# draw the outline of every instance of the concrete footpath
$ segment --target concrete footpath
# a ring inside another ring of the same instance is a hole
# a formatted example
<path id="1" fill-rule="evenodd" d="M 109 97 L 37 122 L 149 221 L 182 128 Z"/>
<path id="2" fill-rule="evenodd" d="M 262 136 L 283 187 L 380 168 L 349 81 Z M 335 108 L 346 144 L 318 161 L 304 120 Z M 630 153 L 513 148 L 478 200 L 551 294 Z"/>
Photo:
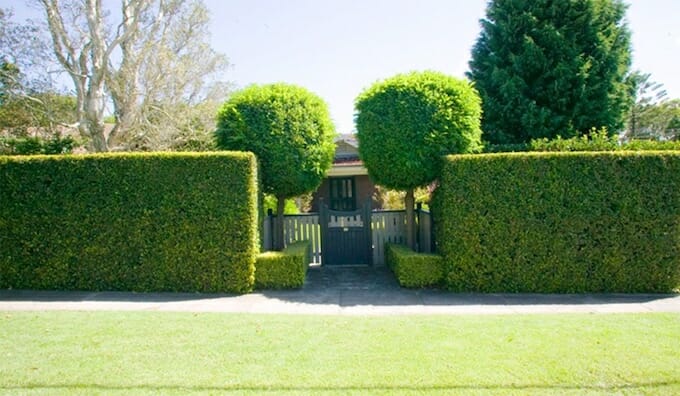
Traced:
<path id="1" fill-rule="evenodd" d="M 620 313 L 665 312 L 680 313 L 680 294 L 458 294 L 435 290 L 413 290 L 400 288 L 388 270 L 362 267 L 340 268 L 310 268 L 305 286 L 301 290 L 261 291 L 243 295 L 220 294 L 160 293 L 23 291 L 19 290 L 0 290 L 0 311 L 32 311 L 55 310 L 94 311 L 98 310 L 123 311 L 212 312 L 286 314 L 374 315 L 427 314 L 527 314 L 560 313 Z"/>

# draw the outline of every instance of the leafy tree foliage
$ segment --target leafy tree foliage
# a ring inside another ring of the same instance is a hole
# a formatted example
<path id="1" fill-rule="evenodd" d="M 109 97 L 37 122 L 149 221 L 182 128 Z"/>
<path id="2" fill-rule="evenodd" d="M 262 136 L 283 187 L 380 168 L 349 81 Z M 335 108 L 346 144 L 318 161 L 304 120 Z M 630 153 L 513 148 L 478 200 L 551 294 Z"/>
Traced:
<path id="1" fill-rule="evenodd" d="M 359 95 L 356 101 L 356 122 L 360 156 L 373 180 L 378 184 L 391 189 L 407 190 L 405 201 L 407 213 L 409 244 L 413 248 L 413 217 L 414 189 L 432 182 L 439 174 L 443 156 L 447 154 L 473 152 L 481 149 L 480 118 L 481 114 L 480 99 L 475 89 L 467 82 L 435 72 L 427 71 L 399 75 L 375 84 Z"/>
<path id="2" fill-rule="evenodd" d="M 377 207 L 384 210 L 405 210 L 405 200 L 406 192 L 402 190 L 391 190 L 381 186 L 376 186 L 376 190 L 373 196 L 374 204 L 380 205 Z M 414 193 L 414 198 L 415 202 L 423 204 L 423 209 L 428 210 L 430 201 L 431 193 L 435 186 L 431 186 L 415 188 Z"/>
<path id="3" fill-rule="evenodd" d="M 261 167 L 263 191 L 275 195 L 278 201 L 277 213 L 279 217 L 276 242 L 278 248 L 282 248 L 283 236 L 282 217 L 286 198 L 291 198 L 315 190 L 319 185 L 332 163 L 335 147 L 333 140 L 335 134 L 326 103 L 320 98 L 304 88 L 287 84 L 280 83 L 267 85 L 253 85 L 233 95 L 219 110 L 216 134 L 217 146 L 222 149 L 252 151 L 257 157 Z"/>
<path id="4" fill-rule="evenodd" d="M 14 136 L 37 135 L 47 138 L 60 134 L 61 128 L 73 124 L 76 120 L 76 101 L 74 97 L 53 92 L 30 92 L 20 96 L 10 95 L 0 101 L 0 130 Z"/>
<path id="5" fill-rule="evenodd" d="M 18 81 L 20 73 L 19 68 L 14 64 L 4 59 L 0 65 L 0 105 L 4 104 L 12 94 L 12 91 L 16 89 L 18 85 Z"/>
<path id="6" fill-rule="evenodd" d="M 0 96 L 11 95 L 19 95 L 25 91 L 30 90 L 39 92 L 55 90 L 50 71 L 54 63 L 42 27 L 34 23 L 19 24 L 13 21 L 13 10 L 0 8 Z"/>
<path id="7" fill-rule="evenodd" d="M 74 97 L 51 91 L 40 92 L 34 91 L 24 75 L 15 64 L 9 62 L 5 59 L 0 65 L 0 155 L 61 154 L 72 152 L 80 143 L 66 132 L 75 130 L 72 126 L 76 119 L 76 102 Z"/>
<path id="8" fill-rule="evenodd" d="M 634 92 L 635 102 L 631 107 L 627 117 L 627 126 L 624 137 L 628 140 L 633 139 L 648 139 L 663 140 L 678 139 L 680 135 L 680 99 L 669 100 L 667 93 L 662 84 L 651 80 L 651 74 L 636 71 L 629 76 L 629 80 Z"/>
<path id="9" fill-rule="evenodd" d="M 270 208 L 274 214 L 277 209 L 277 201 L 276 197 L 270 194 L 265 194 L 263 201 L 263 214 L 266 216 Z M 301 213 L 295 203 L 295 200 L 291 198 L 285 200 L 284 210 L 284 214 L 296 214 Z"/>
<path id="10" fill-rule="evenodd" d="M 76 103 L 75 98 L 56 89 L 50 75 L 45 71 L 50 69 L 50 59 L 45 40 L 41 39 L 41 32 L 37 25 L 19 25 L 12 21 L 12 11 L 0 8 L 0 136 L 3 140 L 2 145 L 5 149 L 11 146 L 12 150 L 0 149 L 4 152 L 17 153 L 52 153 L 61 152 L 60 142 L 66 142 L 65 149 L 70 149 L 74 141 L 67 137 L 63 140 L 61 136 L 67 129 L 75 129 L 73 125 L 76 121 Z"/>
<path id="11" fill-rule="evenodd" d="M 473 49 L 469 75 L 482 96 L 484 115 L 482 121 L 485 140 L 495 144 L 527 143 L 533 138 L 553 138 L 558 135 L 566 138 L 583 134 L 594 128 L 605 127 L 613 133 L 622 129 L 626 112 L 631 103 L 630 91 L 626 81 L 631 61 L 630 32 L 625 22 L 626 6 L 622 0 L 493 0 L 487 7 L 486 18 L 481 21 L 482 31 Z"/>

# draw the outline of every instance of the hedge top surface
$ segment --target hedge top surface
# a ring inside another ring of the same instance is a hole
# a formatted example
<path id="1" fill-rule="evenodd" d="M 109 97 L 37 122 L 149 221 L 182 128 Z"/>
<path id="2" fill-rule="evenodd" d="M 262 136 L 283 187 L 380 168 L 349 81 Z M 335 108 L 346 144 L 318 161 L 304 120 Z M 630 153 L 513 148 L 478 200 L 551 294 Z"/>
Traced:
<path id="1" fill-rule="evenodd" d="M 481 150 L 481 131 L 480 126 L 481 108 L 480 99 L 476 91 L 469 82 L 436 72 L 426 71 L 399 75 L 375 84 L 360 94 L 356 101 L 356 122 L 360 156 L 365 164 L 372 179 L 378 184 L 389 188 L 405 190 L 425 185 L 438 177 L 441 165 L 441 157 L 445 154 L 475 152 Z"/>
<path id="2" fill-rule="evenodd" d="M 597 157 L 602 156 L 625 157 L 637 156 L 646 157 L 651 157 L 680 156 L 680 150 L 644 150 L 632 151 L 623 150 L 619 151 L 556 151 L 552 152 L 544 151 L 499 152 L 478 154 L 451 154 L 444 157 L 449 161 L 473 160 L 478 161 L 487 159 L 510 158 L 520 158 L 524 157 L 528 159 L 535 158 L 568 157 Z"/>
<path id="3" fill-rule="evenodd" d="M 36 161 L 66 161 L 81 160 L 85 161 L 93 159 L 110 158 L 114 159 L 137 158 L 156 158 L 160 159 L 164 158 L 181 157 L 189 158 L 204 157 L 227 157 L 235 159 L 240 158 L 250 160 L 254 158 L 254 154 L 246 151 L 215 151 L 213 152 L 111 152 L 99 153 L 77 154 L 51 155 L 40 154 L 36 155 L 8 156 L 0 156 L 0 162 L 14 162 L 18 163 Z"/>

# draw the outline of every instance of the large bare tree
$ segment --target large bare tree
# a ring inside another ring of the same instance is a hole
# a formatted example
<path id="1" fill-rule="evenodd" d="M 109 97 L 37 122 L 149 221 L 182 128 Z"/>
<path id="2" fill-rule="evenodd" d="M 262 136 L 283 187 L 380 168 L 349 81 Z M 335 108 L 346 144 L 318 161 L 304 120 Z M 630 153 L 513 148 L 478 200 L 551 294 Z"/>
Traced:
<path id="1" fill-rule="evenodd" d="M 112 132 L 114 136 L 134 131 L 128 139 L 133 143 L 148 147 L 165 149 L 172 145 L 176 139 L 191 139 L 207 129 L 213 130 L 214 115 L 226 94 L 228 86 L 211 79 L 228 64 L 224 57 L 212 50 L 208 44 L 209 34 L 208 30 L 209 14 L 202 2 L 176 0 L 158 3 L 155 17 L 144 32 L 138 31 L 128 40 L 121 45 L 122 61 L 119 69 L 110 75 L 109 85 L 115 110 L 116 126 Z"/>
<path id="2" fill-rule="evenodd" d="M 217 73 L 226 67 L 226 58 L 209 47 L 208 12 L 202 0 L 121 0 L 119 13 L 103 7 L 101 0 L 37 0 L 44 10 L 55 56 L 60 64 L 73 81 L 77 98 L 78 129 L 82 136 L 91 140 L 93 151 L 108 151 L 113 144 L 128 139 L 142 140 L 153 145 L 153 139 L 162 140 L 155 125 L 166 123 L 164 130 L 174 130 L 167 125 L 187 124 L 184 116 L 179 121 L 176 110 L 184 106 L 190 110 L 216 95 L 216 103 L 224 97 L 226 89 L 214 89 L 222 85 L 210 85 Z M 106 107 L 110 102 L 113 106 L 115 124 L 110 133 L 105 134 L 104 121 Z M 191 118 L 190 112 L 182 114 Z"/>

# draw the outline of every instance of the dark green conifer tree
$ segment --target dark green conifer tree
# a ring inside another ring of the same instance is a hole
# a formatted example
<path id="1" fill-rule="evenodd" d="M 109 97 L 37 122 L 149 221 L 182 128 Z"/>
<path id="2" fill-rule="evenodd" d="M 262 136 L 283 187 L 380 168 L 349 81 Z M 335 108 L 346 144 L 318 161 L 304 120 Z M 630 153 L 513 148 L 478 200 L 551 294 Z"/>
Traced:
<path id="1" fill-rule="evenodd" d="M 594 128 L 606 127 L 611 134 L 623 128 L 624 115 L 631 104 L 631 91 L 626 81 L 631 62 L 630 32 L 625 21 L 626 5 L 620 0 L 493 0 L 487 5 L 486 18 L 481 21 L 482 31 L 473 49 L 468 76 L 473 81 L 483 100 L 482 128 L 485 140 L 495 144 L 526 143 L 535 138 L 569 137 L 583 134 Z"/>

